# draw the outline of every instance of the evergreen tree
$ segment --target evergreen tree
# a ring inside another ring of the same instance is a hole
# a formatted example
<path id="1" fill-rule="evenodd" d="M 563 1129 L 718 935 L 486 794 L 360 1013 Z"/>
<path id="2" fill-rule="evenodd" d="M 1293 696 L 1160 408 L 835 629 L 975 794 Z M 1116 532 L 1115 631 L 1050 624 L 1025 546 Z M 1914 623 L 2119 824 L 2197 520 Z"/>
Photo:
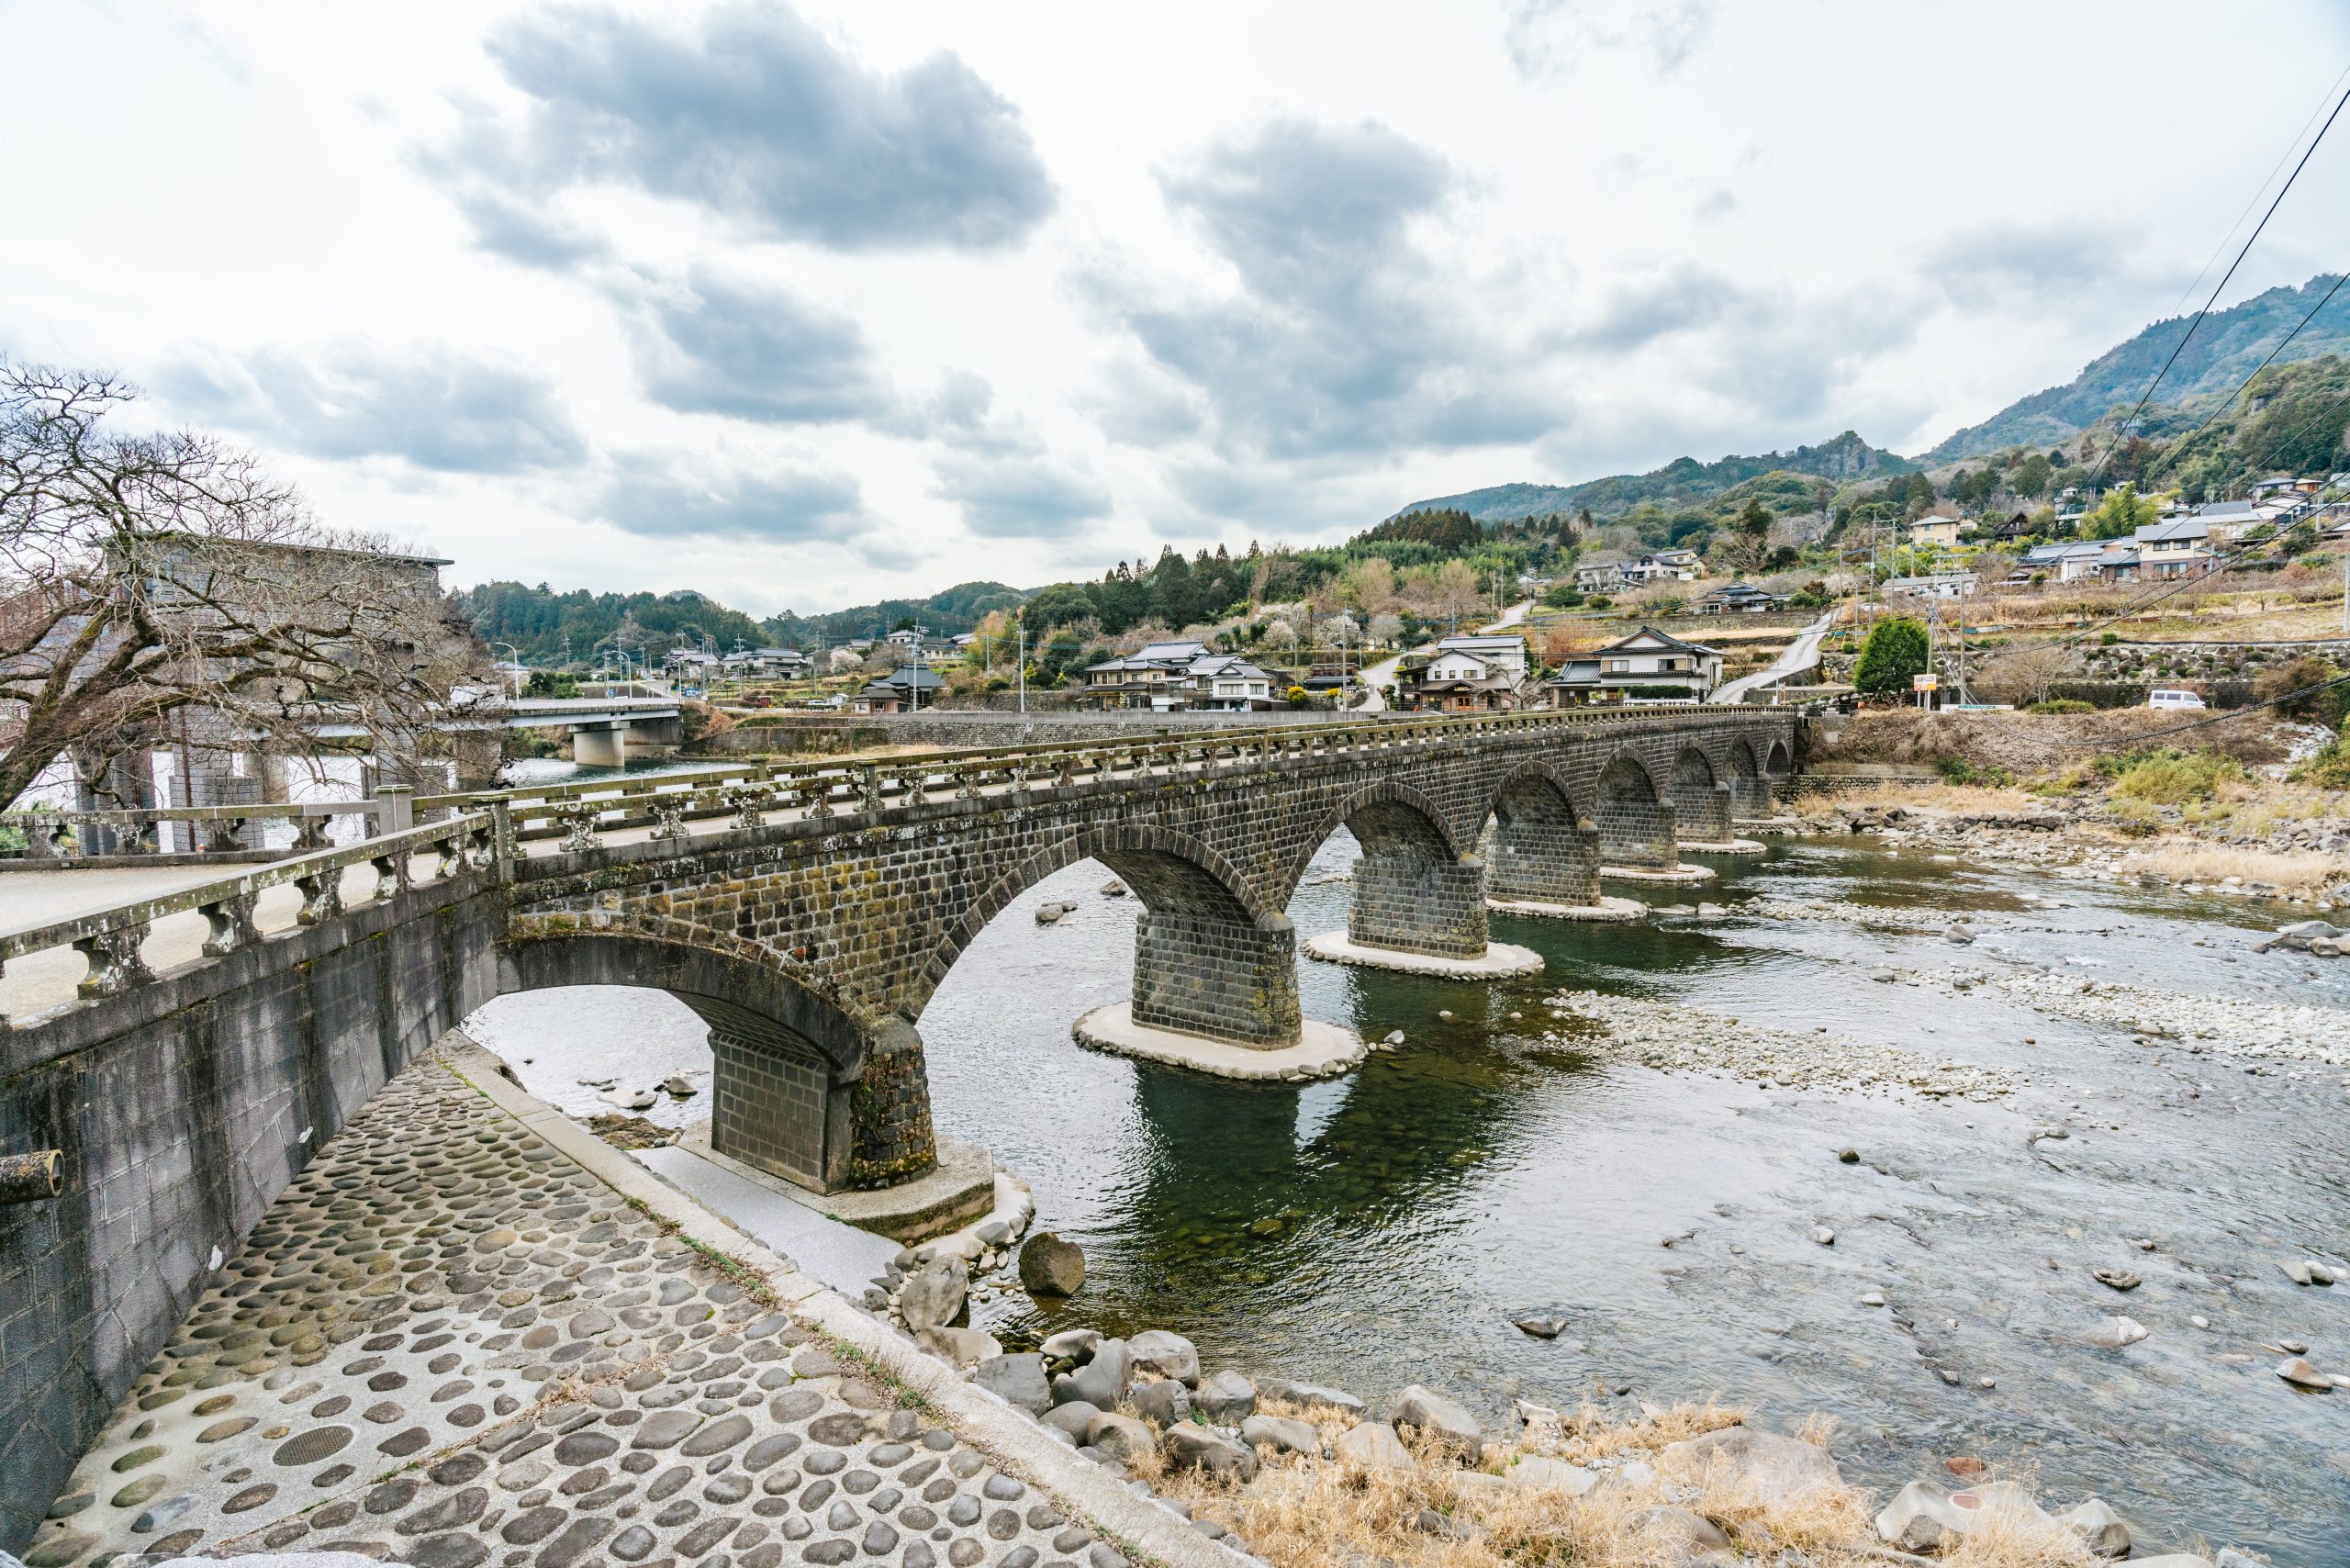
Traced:
<path id="1" fill-rule="evenodd" d="M 1912 677 L 1927 672 L 1929 658 L 1929 640 L 1926 627 L 1915 619 L 1899 618 L 1882 621 L 1866 635 L 1856 662 L 1854 686 L 1862 694 L 1873 695 L 1911 690 Z"/>

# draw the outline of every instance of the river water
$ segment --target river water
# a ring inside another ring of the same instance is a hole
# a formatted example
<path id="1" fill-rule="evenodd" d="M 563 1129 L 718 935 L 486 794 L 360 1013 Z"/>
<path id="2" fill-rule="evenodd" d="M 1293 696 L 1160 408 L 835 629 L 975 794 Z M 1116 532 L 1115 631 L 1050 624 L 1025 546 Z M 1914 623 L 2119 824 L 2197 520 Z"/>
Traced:
<path id="1" fill-rule="evenodd" d="M 2350 1390 L 2305 1395 L 2276 1377 L 2279 1340 L 2302 1341 L 2322 1369 L 2350 1372 L 2350 1290 L 2296 1287 L 2278 1260 L 2350 1255 L 2350 1072 L 2287 1062 L 2245 1065 L 2032 1011 L 1986 987 L 1954 996 L 1906 972 L 2039 967 L 2175 992 L 2341 1009 L 2350 1036 L 2350 964 L 2248 951 L 2288 910 L 2071 881 L 1841 838 L 1780 842 L 1763 861 L 1717 861 L 1728 920 L 1606 927 L 1495 920 L 1494 935 L 1540 951 L 1545 976 L 1472 986 L 1302 962 L 1306 1014 L 1408 1042 L 1338 1081 L 1304 1086 L 1242 1086 L 1080 1051 L 1067 1032 L 1076 1015 L 1127 994 L 1135 903 L 1099 893 L 1109 873 L 1089 861 L 1031 889 L 974 942 L 922 1018 L 938 1130 L 984 1146 L 1034 1185 L 1039 1225 L 1084 1245 L 1090 1276 L 1077 1298 L 1042 1309 L 1014 1293 L 982 1305 L 978 1320 L 1013 1343 L 1068 1326 L 1186 1333 L 1210 1365 L 1333 1383 L 1370 1398 L 1423 1381 L 1502 1418 L 1513 1395 L 1562 1406 L 1721 1398 L 1785 1428 L 1827 1413 L 1846 1475 L 1886 1493 L 1961 1454 L 2033 1469 L 2053 1505 L 2103 1495 L 2153 1544 L 2237 1543 L 2310 1568 L 2350 1558 Z M 1681 1003 L 1774 1028 L 1817 1031 L 2003 1069 L 2020 1085 L 1999 1103 L 1899 1102 L 1651 1070 L 1588 1054 L 1539 1002 L 1560 989 Z M 580 1113 L 598 1108 L 577 1078 L 708 1070 L 699 1024 L 657 993 L 599 990 L 501 999 L 473 1025 L 542 1094 Z M 1301 935 L 1343 926 L 1355 846 L 1342 833 L 1320 856 L 1290 909 Z M 1863 921 L 1754 918 L 1735 912 L 1758 898 L 1868 913 Z M 2087 1342 L 2109 1313 L 2143 1323 L 2150 1337 L 2122 1350 Z M 1510 1322 L 1532 1310 L 1569 1320 L 1556 1340 L 1533 1339 Z M 1960 912 L 1982 935 L 1962 954 L 1938 934 Z M 708 1114 L 700 1095 L 648 1113 L 673 1125 Z M 2126 1268 L 2144 1282 L 2122 1295 L 2090 1274 Z M 1057 926 L 1032 919 L 1047 899 L 1080 905 Z M 2027 1145 L 2031 1130 L 2056 1123 L 2070 1137 Z"/>

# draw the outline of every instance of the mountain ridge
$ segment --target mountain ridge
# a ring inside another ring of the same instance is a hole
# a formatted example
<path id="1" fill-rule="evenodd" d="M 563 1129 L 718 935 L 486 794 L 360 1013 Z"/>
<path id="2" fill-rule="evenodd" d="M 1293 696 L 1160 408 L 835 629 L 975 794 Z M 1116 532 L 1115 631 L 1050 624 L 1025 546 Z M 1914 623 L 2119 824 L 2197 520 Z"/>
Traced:
<path id="1" fill-rule="evenodd" d="M 1706 465 L 1685 455 L 1644 474 L 1617 474 L 1566 486 L 1517 482 L 1417 501 L 1398 510 L 1392 518 L 1433 510 L 1460 510 L 1481 523 L 1504 522 L 1555 512 L 1573 513 L 1588 508 L 1598 521 L 1611 521 L 1644 502 L 1684 505 L 1709 498 L 1742 482 L 1778 471 L 1841 482 L 1914 472 L 1919 465 L 1888 450 L 1876 448 L 1850 429 L 1827 442 L 1750 456 L 1732 454 Z"/>

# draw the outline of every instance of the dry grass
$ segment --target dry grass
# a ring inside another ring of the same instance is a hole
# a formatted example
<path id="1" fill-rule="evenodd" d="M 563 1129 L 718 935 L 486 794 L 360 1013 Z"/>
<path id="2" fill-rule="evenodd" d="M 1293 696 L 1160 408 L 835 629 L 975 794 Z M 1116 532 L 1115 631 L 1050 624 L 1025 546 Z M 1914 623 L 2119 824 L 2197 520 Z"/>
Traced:
<path id="1" fill-rule="evenodd" d="M 1156 1454 L 1140 1456 L 1129 1467 L 1160 1492 L 1230 1529 L 1276 1568 L 1370 1568 L 1383 1562 L 1400 1568 L 1666 1568 L 1685 1561 L 1678 1534 L 1650 1513 L 1662 1506 L 1693 1510 L 1727 1534 L 1740 1550 L 1766 1561 L 1795 1548 L 1822 1568 L 1852 1568 L 1889 1559 L 1874 1532 L 1874 1503 L 1848 1486 L 1816 1488 L 1785 1500 L 1767 1500 L 1719 1473 L 1694 1475 L 1660 1458 L 1670 1444 L 1742 1422 L 1741 1410 L 1708 1404 L 1643 1409 L 1639 1420 L 1623 1421 L 1587 1407 L 1571 1415 L 1534 1410 L 1521 1439 L 1489 1446 L 1481 1469 L 1462 1469 L 1425 1450 L 1417 1470 L 1395 1471 L 1259 1452 L 1260 1473 L 1246 1486 L 1165 1469 Z M 1983 1527 L 1941 1561 L 1959 1568 L 2088 1568 L 2095 1562 L 2072 1536 L 2027 1511 Z M 1600 1469 L 1606 1479 L 1582 1498 L 1511 1483 L 1505 1476 L 1517 1459 L 1539 1453 Z M 1323 1408 L 1302 1409 L 1267 1401 L 1261 1413 L 1306 1419 L 1331 1443 L 1352 1420 Z M 1833 1424 L 1816 1419 L 1796 1436 L 1824 1447 Z"/>
<path id="2" fill-rule="evenodd" d="M 1818 802 L 1837 808 L 1860 807 L 1939 811 L 1962 815 L 1998 812 L 2040 813 L 2047 809 L 2047 801 L 2020 788 L 1962 786 L 1927 780 L 1896 780 L 1866 790 L 1841 791 Z"/>
<path id="3" fill-rule="evenodd" d="M 2121 868 L 2126 872 L 2157 875 L 2175 881 L 2217 884 L 2228 877 L 2266 882 L 2289 890 L 2298 889 L 2321 890 L 2350 879 L 2350 857 L 2312 853 L 2288 853 L 2171 840 L 2132 851 L 2123 857 Z"/>

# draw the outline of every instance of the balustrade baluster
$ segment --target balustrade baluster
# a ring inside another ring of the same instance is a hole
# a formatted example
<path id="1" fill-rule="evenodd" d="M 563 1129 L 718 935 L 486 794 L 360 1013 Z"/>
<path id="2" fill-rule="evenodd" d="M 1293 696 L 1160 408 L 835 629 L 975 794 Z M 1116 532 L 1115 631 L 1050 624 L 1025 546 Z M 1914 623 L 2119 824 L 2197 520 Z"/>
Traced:
<path id="1" fill-rule="evenodd" d="M 158 823 L 151 820 L 143 820 L 134 825 L 125 842 L 123 853 L 130 855 L 151 855 L 159 853 L 158 835 Z"/>
<path id="2" fill-rule="evenodd" d="M 244 890 L 199 906 L 208 924 L 208 935 L 200 950 L 207 957 L 222 957 L 259 943 L 260 935 L 252 918 L 258 894 Z"/>
<path id="3" fill-rule="evenodd" d="M 387 901 L 405 891 L 409 884 L 409 852 L 404 846 L 373 857 L 370 862 L 377 876 L 372 897 L 374 902 L 380 902 Z"/>
<path id="4" fill-rule="evenodd" d="M 247 818 L 232 818 L 216 819 L 210 825 L 210 832 L 203 847 L 207 852 L 217 853 L 235 852 L 243 848 L 241 834 L 247 823 Z"/>
<path id="5" fill-rule="evenodd" d="M 881 783 L 878 767 L 871 764 L 859 765 L 854 769 L 861 811 L 867 812 L 878 812 L 883 808 Z"/>
<path id="6" fill-rule="evenodd" d="M 599 812 L 593 809 L 574 809 L 558 814 L 557 819 L 566 830 L 560 846 L 563 852 L 571 853 L 589 851 L 600 847 L 600 835 L 597 830 Z"/>
<path id="7" fill-rule="evenodd" d="M 153 980 L 140 950 L 151 927 L 144 921 L 100 932 L 74 940 L 73 948 L 85 957 L 89 971 L 77 986 L 77 995 L 89 1000 L 121 994 Z"/>
<path id="8" fill-rule="evenodd" d="M 296 819 L 297 837 L 295 847 L 297 853 L 319 850 L 329 846 L 326 832 L 330 819 L 323 815 L 306 814 Z"/>
<path id="9" fill-rule="evenodd" d="M 304 901 L 297 916 L 297 924 L 304 925 L 317 924 L 341 913 L 344 907 L 341 894 L 341 867 L 332 866 L 314 869 L 297 878 L 295 883 Z"/>
<path id="10" fill-rule="evenodd" d="M 657 822 L 648 836 L 654 840 L 682 839 L 688 835 L 684 821 L 689 796 L 672 794 L 655 799 L 653 809 Z"/>

